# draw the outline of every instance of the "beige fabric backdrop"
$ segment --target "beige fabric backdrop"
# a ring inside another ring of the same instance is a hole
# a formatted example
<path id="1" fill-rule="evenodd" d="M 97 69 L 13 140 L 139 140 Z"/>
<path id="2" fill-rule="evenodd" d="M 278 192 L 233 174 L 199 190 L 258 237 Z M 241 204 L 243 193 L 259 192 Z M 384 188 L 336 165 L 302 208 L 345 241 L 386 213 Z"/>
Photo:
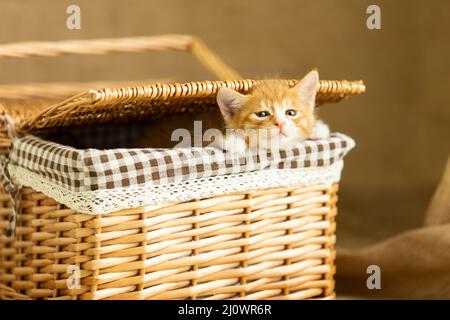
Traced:
<path id="1" fill-rule="evenodd" d="M 450 1 L 373 1 L 351 0 L 343 1 L 319 0 L 241 1 L 175 0 L 153 1 L 98 1 L 78 0 L 82 13 L 82 30 L 65 29 L 66 7 L 76 1 L 58 0 L 25 1 L 1 0 L 0 5 L 0 43 L 34 40 L 51 40 L 183 33 L 198 35 L 227 62 L 247 77 L 258 77 L 276 74 L 286 77 L 298 77 L 317 66 L 323 79 L 364 79 L 368 88 L 367 94 L 336 105 L 324 105 L 320 113 L 334 130 L 349 134 L 357 141 L 357 148 L 348 155 L 341 187 L 338 223 L 338 246 L 359 247 L 383 239 L 400 231 L 421 225 L 425 209 L 443 169 L 449 151 L 450 125 L 449 90 L 450 70 L 448 60 L 450 53 Z M 208 79 L 212 77 L 191 58 L 182 53 L 153 53 L 149 54 L 124 54 L 107 57 L 71 57 L 0 61 L 0 84 L 37 81 L 123 80 L 169 77 L 184 80 Z M 371 31 L 366 28 L 366 9 L 369 4 L 379 4 L 382 11 L 382 30 Z"/>

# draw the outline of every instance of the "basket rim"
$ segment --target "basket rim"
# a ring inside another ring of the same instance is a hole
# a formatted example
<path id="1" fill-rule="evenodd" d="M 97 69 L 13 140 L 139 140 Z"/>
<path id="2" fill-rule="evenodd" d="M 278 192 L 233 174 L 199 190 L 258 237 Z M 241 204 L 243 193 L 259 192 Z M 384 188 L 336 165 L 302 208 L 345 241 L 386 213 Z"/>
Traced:
<path id="1" fill-rule="evenodd" d="M 127 120 L 142 116 L 142 112 L 151 114 L 173 112 L 171 107 L 184 99 L 196 99 L 205 103 L 215 96 L 221 87 L 230 88 L 246 94 L 253 86 L 265 80 L 257 80 L 245 79 L 243 80 L 215 81 L 203 81 L 180 83 L 156 83 L 149 85 L 138 85 L 127 87 L 107 87 L 100 89 L 91 89 L 84 91 L 58 103 L 54 103 L 54 100 L 49 100 L 48 106 L 44 103 L 39 107 L 35 107 L 30 112 L 30 108 L 24 108 L 21 104 L 33 105 L 33 100 L 20 101 L 13 107 L 0 104 L 0 111 L 4 114 L 8 114 L 12 119 L 18 132 L 31 132 L 42 129 L 84 124 L 113 122 L 117 120 Z M 340 80 L 320 80 L 316 101 L 317 106 L 330 102 L 338 102 L 347 97 L 364 93 L 367 88 L 362 80 L 354 81 Z M 299 80 L 291 79 L 282 81 L 291 86 L 295 85 Z M 122 112 L 125 106 L 128 112 Z"/>

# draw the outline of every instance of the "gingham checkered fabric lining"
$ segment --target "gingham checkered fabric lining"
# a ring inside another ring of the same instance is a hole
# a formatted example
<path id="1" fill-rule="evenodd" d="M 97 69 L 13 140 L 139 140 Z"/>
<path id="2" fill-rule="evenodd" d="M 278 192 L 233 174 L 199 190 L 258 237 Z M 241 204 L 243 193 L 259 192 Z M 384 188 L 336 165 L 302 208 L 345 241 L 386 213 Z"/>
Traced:
<path id="1" fill-rule="evenodd" d="M 70 191 L 80 192 L 115 189 L 120 188 L 165 185 L 203 178 L 262 170 L 307 168 L 312 167 L 326 167 L 343 158 L 348 151 L 354 146 L 354 141 L 348 136 L 338 133 L 332 133 L 328 139 L 318 140 L 308 140 L 301 142 L 291 149 L 274 151 L 260 151 L 231 161 L 224 150 L 211 148 L 145 149 L 112 149 L 108 150 L 88 149 L 81 150 L 47 141 L 32 135 L 19 136 L 13 141 L 9 161 L 13 165 L 22 167 L 43 177 L 49 181 L 63 186 Z"/>

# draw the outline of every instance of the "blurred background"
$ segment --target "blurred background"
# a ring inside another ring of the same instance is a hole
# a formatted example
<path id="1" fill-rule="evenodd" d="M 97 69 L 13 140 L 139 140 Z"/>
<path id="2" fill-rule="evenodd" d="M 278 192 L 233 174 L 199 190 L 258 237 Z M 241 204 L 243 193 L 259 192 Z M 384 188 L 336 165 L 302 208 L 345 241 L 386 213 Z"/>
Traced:
<path id="1" fill-rule="evenodd" d="M 428 203 L 440 177 L 450 149 L 449 63 L 450 51 L 450 2 L 445 0 L 425 1 L 306 0 L 254 1 L 231 0 L 223 1 L 197 0 L 193 1 L 173 0 L 156 1 L 82 0 L 49 0 L 32 1 L 1 0 L 0 5 L 0 43 L 39 40 L 85 39 L 182 33 L 199 36 L 230 65 L 247 78 L 257 78 L 275 75 L 285 78 L 299 78 L 316 66 L 322 79 L 337 80 L 365 80 L 367 93 L 336 104 L 323 105 L 319 113 L 333 130 L 348 134 L 356 140 L 357 146 L 347 157 L 341 185 L 338 222 L 338 247 L 357 248 L 386 238 L 401 231 L 420 226 Z M 183 81 L 213 79 L 193 58 L 185 53 L 156 53 L 27 59 L 0 61 L 0 84 L 31 82 L 161 79 L 167 78 Z M 71 3 L 81 7 L 81 30 L 67 30 L 66 25 L 66 9 Z M 367 7 L 372 4 L 380 5 L 382 30 L 370 30 L 366 27 Z"/>

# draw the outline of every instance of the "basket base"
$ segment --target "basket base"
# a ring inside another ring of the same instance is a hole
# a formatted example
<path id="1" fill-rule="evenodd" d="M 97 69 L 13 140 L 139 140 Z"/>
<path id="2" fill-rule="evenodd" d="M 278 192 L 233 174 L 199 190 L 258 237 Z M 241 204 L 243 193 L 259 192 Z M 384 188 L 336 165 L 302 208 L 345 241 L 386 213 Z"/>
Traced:
<path id="1" fill-rule="evenodd" d="M 8 194 L 0 194 L 0 298 L 5 299 L 278 299 L 334 299 L 335 224 L 337 183 L 331 186 L 317 186 L 270 189 L 216 196 L 199 200 L 136 208 L 96 216 L 78 213 L 50 198 L 29 188 L 22 190 L 15 241 L 9 241 L 5 235 L 11 204 Z"/>

